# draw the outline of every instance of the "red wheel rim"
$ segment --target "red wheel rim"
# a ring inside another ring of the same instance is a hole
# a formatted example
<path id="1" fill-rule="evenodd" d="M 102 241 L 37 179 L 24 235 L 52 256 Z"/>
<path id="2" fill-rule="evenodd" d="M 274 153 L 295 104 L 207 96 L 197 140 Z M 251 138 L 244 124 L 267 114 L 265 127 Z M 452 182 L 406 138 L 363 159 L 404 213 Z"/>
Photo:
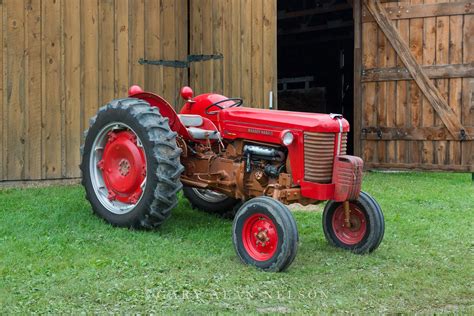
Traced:
<path id="1" fill-rule="evenodd" d="M 342 203 L 335 211 L 332 218 L 332 227 L 335 234 L 338 239 L 345 244 L 349 245 L 353 245 L 357 244 L 363 240 L 367 231 L 367 220 L 365 214 L 354 204 L 350 203 L 350 227 L 347 227 L 345 220 L 345 215 Z"/>
<path id="2" fill-rule="evenodd" d="M 142 184 L 146 177 L 146 161 L 144 152 L 142 148 L 138 146 L 137 138 L 133 132 L 129 131 L 114 132 L 112 131 L 108 133 L 107 143 L 104 148 L 102 159 L 97 165 L 102 172 L 104 183 L 109 193 L 108 199 L 118 201 L 129 204 L 136 204 L 142 195 Z"/>
<path id="3" fill-rule="evenodd" d="M 259 261 L 265 261 L 271 258 L 276 253 L 278 242 L 278 234 L 277 229 L 273 221 L 267 216 L 260 213 L 252 215 L 246 219 L 243 225 L 242 236 L 243 244 L 245 249 L 252 259 Z"/>

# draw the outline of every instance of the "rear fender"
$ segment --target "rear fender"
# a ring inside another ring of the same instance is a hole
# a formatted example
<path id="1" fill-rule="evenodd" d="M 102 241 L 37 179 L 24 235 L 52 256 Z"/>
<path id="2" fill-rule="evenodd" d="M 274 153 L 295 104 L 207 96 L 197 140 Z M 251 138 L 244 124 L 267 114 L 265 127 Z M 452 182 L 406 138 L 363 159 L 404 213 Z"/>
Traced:
<path id="1" fill-rule="evenodd" d="M 171 129 L 186 138 L 190 138 L 187 130 L 180 120 L 172 106 L 162 97 L 152 93 L 141 91 L 129 93 L 129 97 L 141 99 L 149 103 L 150 105 L 158 108 L 162 116 L 168 118 L 168 123 Z"/>

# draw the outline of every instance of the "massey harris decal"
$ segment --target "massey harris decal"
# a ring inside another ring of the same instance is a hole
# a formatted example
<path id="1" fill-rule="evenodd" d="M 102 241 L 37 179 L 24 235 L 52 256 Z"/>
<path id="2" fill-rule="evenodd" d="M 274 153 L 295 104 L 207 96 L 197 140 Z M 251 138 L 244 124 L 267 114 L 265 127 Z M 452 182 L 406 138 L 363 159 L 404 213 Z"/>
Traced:
<path id="1" fill-rule="evenodd" d="M 273 134 L 273 132 L 268 130 L 263 130 L 252 128 L 248 128 L 247 132 L 248 131 L 250 133 L 258 134 L 262 134 L 272 136 Z"/>

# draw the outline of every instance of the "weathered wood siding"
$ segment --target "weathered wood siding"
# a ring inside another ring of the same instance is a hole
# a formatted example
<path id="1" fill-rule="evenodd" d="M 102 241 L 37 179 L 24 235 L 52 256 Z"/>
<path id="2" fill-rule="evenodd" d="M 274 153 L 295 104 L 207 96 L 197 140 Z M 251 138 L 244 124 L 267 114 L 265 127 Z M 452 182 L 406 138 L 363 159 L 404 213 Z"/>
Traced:
<path id="1" fill-rule="evenodd" d="M 164 68 L 157 66 L 143 66 L 138 64 L 138 58 L 181 60 L 187 57 L 187 0 L 2 0 L 0 4 L 0 31 L 2 44 L 0 52 L 0 97 L 3 102 L 0 111 L 0 144 L 1 148 L 0 165 L 0 180 L 73 178 L 79 176 L 80 148 L 83 130 L 87 127 L 89 119 L 102 104 L 115 97 L 125 97 L 130 84 L 135 83 L 161 94 L 176 106 L 179 87 L 187 82 L 187 69 Z"/>
<path id="2" fill-rule="evenodd" d="M 374 18 L 367 6 L 363 4 L 360 17 L 355 17 L 362 20 L 361 40 L 361 48 L 362 71 L 360 77 L 356 76 L 361 82 L 361 95 L 356 94 L 356 112 L 359 106 L 360 125 L 355 126 L 356 137 L 361 140 L 358 146 L 367 166 L 371 168 L 425 169 L 438 170 L 473 171 L 474 107 L 474 7 L 473 2 L 437 0 L 413 0 L 406 2 L 390 2 L 382 4 L 390 21 L 395 27 L 402 40 L 408 45 L 407 53 L 411 53 L 424 74 L 431 79 L 441 96 L 437 105 L 447 102 L 447 111 L 435 109 L 412 77 L 383 30 Z M 472 140 L 461 140 L 461 131 L 456 130 L 460 125 Z M 450 111 L 454 111 L 453 119 L 448 120 Z M 455 135 L 449 130 L 455 130 Z"/>
<path id="3" fill-rule="evenodd" d="M 190 54 L 221 54 L 225 57 L 221 60 L 207 61 L 192 64 L 190 71 L 190 84 L 196 94 L 212 91 L 231 97 L 243 97 L 245 105 L 260 108 L 269 108 L 270 92 L 273 92 L 273 107 L 276 107 L 277 99 L 277 48 L 276 44 L 277 30 L 277 0 L 191 0 L 190 5 Z"/>

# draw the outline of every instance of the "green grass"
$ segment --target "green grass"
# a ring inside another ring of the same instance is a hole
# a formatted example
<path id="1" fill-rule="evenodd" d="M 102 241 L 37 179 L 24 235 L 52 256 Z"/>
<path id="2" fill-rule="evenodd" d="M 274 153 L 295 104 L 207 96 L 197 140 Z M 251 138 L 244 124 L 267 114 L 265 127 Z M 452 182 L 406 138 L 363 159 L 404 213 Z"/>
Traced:
<path id="1" fill-rule="evenodd" d="M 328 246 L 322 232 L 320 212 L 295 212 L 300 234 L 300 248 L 294 263 L 286 273 L 265 273 L 241 264 L 235 255 L 231 240 L 231 222 L 192 210 L 183 197 L 171 218 L 157 231 L 147 232 L 113 228 L 92 214 L 81 187 L 75 186 L 28 189 L 8 189 L 0 191 L 0 313 L 116 312 L 143 313 L 170 313 L 177 310 L 184 313 L 228 312 L 247 313 L 267 312 L 316 313 L 377 313 L 418 312 L 425 313 L 454 312 L 473 313 L 474 245 L 474 188 L 470 174 L 400 173 L 392 174 L 370 173 L 365 176 L 364 189 L 376 197 L 385 213 L 386 233 L 380 248 L 370 255 L 356 255 Z"/>

